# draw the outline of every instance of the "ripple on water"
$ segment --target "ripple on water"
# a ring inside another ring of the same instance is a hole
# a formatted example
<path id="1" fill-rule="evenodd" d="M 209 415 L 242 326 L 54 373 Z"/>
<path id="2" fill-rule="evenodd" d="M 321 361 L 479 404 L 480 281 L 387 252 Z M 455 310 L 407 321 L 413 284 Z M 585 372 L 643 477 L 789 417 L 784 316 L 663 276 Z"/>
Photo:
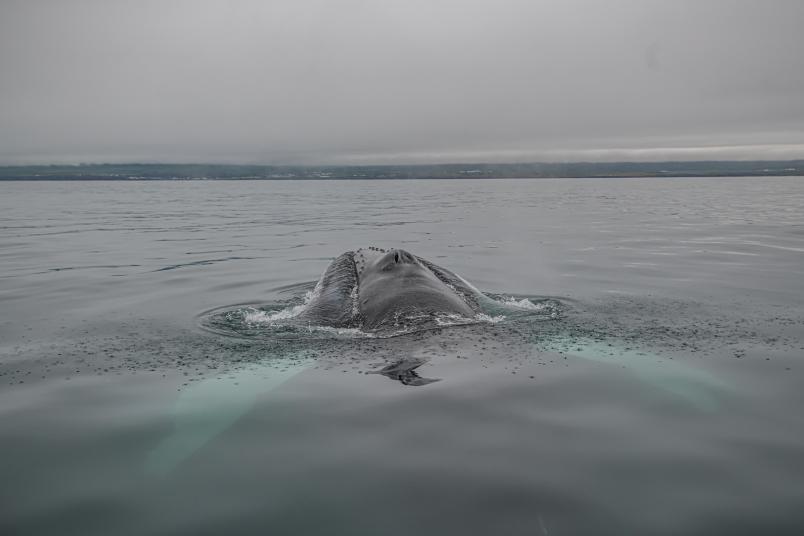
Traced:
<path id="1" fill-rule="evenodd" d="M 560 302 L 553 298 L 532 297 L 508 295 L 484 294 L 486 299 L 481 302 L 481 310 L 476 315 L 469 317 L 447 313 L 405 313 L 396 317 L 394 323 L 379 330 L 365 331 L 360 326 L 340 328 L 298 321 L 298 317 L 304 311 L 314 295 L 314 286 L 308 282 L 282 287 L 280 294 L 291 294 L 291 298 L 282 298 L 266 303 L 243 303 L 224 306 L 203 312 L 197 318 L 201 329 L 223 336 L 243 339 L 280 340 L 388 338 L 415 332 L 477 324 L 494 324 L 517 321 L 525 318 L 532 320 L 560 318 L 561 310 Z"/>

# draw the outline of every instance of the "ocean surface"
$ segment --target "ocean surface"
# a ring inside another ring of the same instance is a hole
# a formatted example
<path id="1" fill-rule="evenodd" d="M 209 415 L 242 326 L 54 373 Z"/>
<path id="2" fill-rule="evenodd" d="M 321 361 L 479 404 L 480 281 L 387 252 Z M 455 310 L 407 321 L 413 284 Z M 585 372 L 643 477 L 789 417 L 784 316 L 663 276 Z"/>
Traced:
<path id="1" fill-rule="evenodd" d="M 335 181 L 0 182 L 0 535 L 157 535 L 284 534 L 361 535 L 804 534 L 804 177 L 781 178 Z M 487 320 L 382 338 L 354 330 L 277 331 L 271 321 L 298 308 L 334 256 L 367 246 L 403 248 L 455 272 L 509 308 Z M 400 374 L 394 367 L 401 362 L 419 366 Z"/>

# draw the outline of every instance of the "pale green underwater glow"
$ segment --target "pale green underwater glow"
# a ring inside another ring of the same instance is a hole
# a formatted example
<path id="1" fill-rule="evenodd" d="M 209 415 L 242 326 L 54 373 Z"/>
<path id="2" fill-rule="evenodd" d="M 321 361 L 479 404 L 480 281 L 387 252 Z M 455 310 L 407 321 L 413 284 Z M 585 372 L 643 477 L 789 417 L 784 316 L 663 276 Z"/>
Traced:
<path id="1" fill-rule="evenodd" d="M 148 454 L 145 461 L 146 473 L 165 476 L 204 446 L 231 426 L 254 406 L 258 396 L 277 388 L 312 365 L 315 360 L 308 358 L 286 357 L 255 364 L 215 377 L 199 381 L 180 391 L 171 411 L 174 427 L 171 433 L 160 441 Z M 552 338 L 547 349 L 592 361 L 624 368 L 649 387 L 658 389 L 675 397 L 704 412 L 713 412 L 719 409 L 722 397 L 729 389 L 728 385 L 705 370 L 645 351 L 585 338 Z"/>
<path id="2" fill-rule="evenodd" d="M 272 359 L 263 363 L 251 365 L 229 373 L 200 381 L 180 391 L 172 410 L 174 425 L 173 431 L 156 445 L 148 454 L 145 461 L 146 473 L 162 476 L 167 474 L 213 439 L 225 431 L 254 406 L 258 396 L 274 389 L 308 368 L 313 360 L 288 357 Z"/>
<path id="3" fill-rule="evenodd" d="M 644 350 L 614 345 L 586 338 L 558 338 L 551 341 L 548 346 L 550 350 L 562 352 L 566 354 L 597 362 L 624 367 L 647 385 L 660 389 L 685 401 L 702 411 L 713 412 L 719 409 L 722 396 L 730 388 L 725 382 L 715 377 L 707 371 Z"/>

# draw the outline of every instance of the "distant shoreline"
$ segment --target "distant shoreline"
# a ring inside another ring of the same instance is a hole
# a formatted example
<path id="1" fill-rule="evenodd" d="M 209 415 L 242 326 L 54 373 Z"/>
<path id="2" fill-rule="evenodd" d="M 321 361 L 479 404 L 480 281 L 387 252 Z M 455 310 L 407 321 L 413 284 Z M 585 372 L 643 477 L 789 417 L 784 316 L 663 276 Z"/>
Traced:
<path id="1" fill-rule="evenodd" d="M 660 162 L 596 162 L 545 163 L 473 164 L 301 166 L 280 165 L 163 164 L 105 164 L 0 166 L 0 181 L 66 181 L 75 180 L 98 181 L 167 180 L 390 180 L 413 179 L 513 179 L 574 178 L 648 178 L 671 177 L 679 178 L 804 176 L 804 160 L 786 161 L 714 161 Z"/>

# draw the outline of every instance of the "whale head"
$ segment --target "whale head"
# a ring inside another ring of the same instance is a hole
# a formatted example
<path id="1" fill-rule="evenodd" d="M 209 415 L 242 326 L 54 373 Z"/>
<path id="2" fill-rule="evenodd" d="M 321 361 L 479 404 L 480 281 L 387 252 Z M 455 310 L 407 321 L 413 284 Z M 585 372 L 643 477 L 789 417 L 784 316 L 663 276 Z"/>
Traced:
<path id="1" fill-rule="evenodd" d="M 473 318 L 479 310 L 478 301 L 479 292 L 455 274 L 405 250 L 369 247 L 345 252 L 332 261 L 318 282 L 310 300 L 293 321 L 311 325 L 362 329 L 370 331 L 382 331 L 387 327 L 395 331 L 399 327 L 424 327 L 439 325 L 443 315 Z"/>
<path id="2" fill-rule="evenodd" d="M 372 329 L 392 322 L 401 315 L 438 313 L 457 314 L 468 317 L 473 316 L 474 312 L 462 297 L 435 275 L 431 269 L 410 253 L 402 249 L 380 250 L 374 249 L 367 253 L 363 249 L 356 252 L 355 262 L 358 278 L 358 293 L 359 307 L 366 327 Z"/>

